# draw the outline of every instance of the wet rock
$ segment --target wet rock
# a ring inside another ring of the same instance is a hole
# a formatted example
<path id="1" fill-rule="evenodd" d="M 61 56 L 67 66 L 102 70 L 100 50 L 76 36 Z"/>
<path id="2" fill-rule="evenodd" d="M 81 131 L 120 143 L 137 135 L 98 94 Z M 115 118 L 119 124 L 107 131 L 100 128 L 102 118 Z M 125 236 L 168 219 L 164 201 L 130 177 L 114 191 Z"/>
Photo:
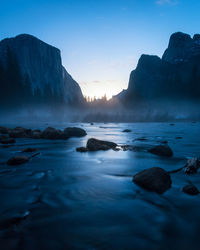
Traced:
<path id="1" fill-rule="evenodd" d="M 26 220 L 29 215 L 30 215 L 30 211 L 27 211 L 21 214 L 20 213 L 10 218 L 5 219 L 0 221 L 0 227 L 2 230 L 2 228 L 4 229 L 19 225 L 21 223 L 25 220 Z"/>
<path id="2" fill-rule="evenodd" d="M 79 147 L 75 149 L 77 150 L 75 151 L 80 152 L 88 152 L 88 149 L 85 147 Z"/>
<path id="3" fill-rule="evenodd" d="M 50 127 L 46 128 L 41 134 L 41 138 L 46 139 L 53 139 L 51 140 L 58 139 L 66 139 L 70 138 L 66 135 L 60 130 Z"/>
<path id="4" fill-rule="evenodd" d="M 160 145 L 156 146 L 148 150 L 148 152 L 149 152 L 156 155 L 162 156 L 169 157 L 173 156 L 173 152 L 169 146 L 167 145 Z"/>
<path id="5" fill-rule="evenodd" d="M 84 129 L 76 127 L 67 127 L 69 128 L 65 128 L 64 133 L 66 136 L 71 137 L 81 137 L 87 135 L 86 131 Z"/>
<path id="6" fill-rule="evenodd" d="M 198 158 L 191 158 L 190 160 L 189 158 L 184 168 L 184 172 L 187 174 L 193 174 L 197 173 L 197 171 L 200 166 L 200 162 Z"/>
<path id="7" fill-rule="evenodd" d="M 123 151 L 129 151 L 127 150 L 131 151 L 134 151 L 134 148 L 136 147 L 129 145 L 122 145 L 120 146 Z"/>
<path id="8" fill-rule="evenodd" d="M 21 151 L 27 153 L 33 152 L 36 152 L 38 150 L 35 148 L 26 148 Z"/>
<path id="9" fill-rule="evenodd" d="M 17 156 L 15 156 L 11 158 L 7 161 L 7 165 L 19 165 L 25 163 L 29 161 L 29 157 L 22 155 L 23 156 L 19 155 Z"/>
<path id="10" fill-rule="evenodd" d="M 39 129 L 34 129 L 33 132 L 40 133 L 41 133 L 41 130 Z"/>
<path id="11" fill-rule="evenodd" d="M 177 139 L 183 139 L 183 137 L 179 136 L 177 137 L 175 138 Z"/>
<path id="12" fill-rule="evenodd" d="M 146 141 L 148 140 L 144 137 L 140 137 L 140 138 L 135 139 L 138 141 Z"/>
<path id="13" fill-rule="evenodd" d="M 184 186 L 182 190 L 184 193 L 191 195 L 195 195 L 199 194 L 199 189 L 198 191 L 197 187 L 192 184 L 187 184 L 189 185 Z"/>
<path id="14" fill-rule="evenodd" d="M 170 126 L 174 126 L 175 124 L 174 123 L 170 123 Z"/>
<path id="15" fill-rule="evenodd" d="M 8 134 L 9 130 L 8 128 L 1 126 L 0 127 L 0 133 L 3 134 Z"/>
<path id="16" fill-rule="evenodd" d="M 3 144 L 12 144 L 16 142 L 15 139 L 11 138 L 2 138 L 1 140 L 0 138 L 0 143 Z"/>
<path id="17" fill-rule="evenodd" d="M 162 144 L 168 144 L 168 141 L 166 140 L 161 141 Z"/>
<path id="18" fill-rule="evenodd" d="M 117 144 L 113 142 L 99 140 L 94 138 L 90 138 L 87 142 L 87 147 L 88 151 L 92 151 L 105 150 L 113 149 L 117 147 Z"/>
<path id="19" fill-rule="evenodd" d="M 22 127 L 17 127 L 13 129 L 10 129 L 9 132 L 9 136 L 12 138 L 30 138 L 32 134 L 32 130 L 30 129 L 26 129 Z"/>
<path id="20" fill-rule="evenodd" d="M 154 168 L 147 169 L 140 172 L 133 177 L 133 182 L 146 190 L 155 192 L 159 194 L 161 194 L 163 193 L 171 187 L 171 183 L 172 183 L 170 175 L 163 169 L 158 167 L 152 167 Z"/>
<path id="21" fill-rule="evenodd" d="M 122 132 L 128 133 L 132 131 L 129 129 L 124 129 Z"/>
<path id="22" fill-rule="evenodd" d="M 90 123 L 90 125 L 94 125 L 94 123 Z"/>
<path id="23" fill-rule="evenodd" d="M 42 135 L 41 131 L 36 131 L 35 129 L 32 133 L 32 134 L 31 138 L 34 139 L 41 139 L 41 133 Z"/>

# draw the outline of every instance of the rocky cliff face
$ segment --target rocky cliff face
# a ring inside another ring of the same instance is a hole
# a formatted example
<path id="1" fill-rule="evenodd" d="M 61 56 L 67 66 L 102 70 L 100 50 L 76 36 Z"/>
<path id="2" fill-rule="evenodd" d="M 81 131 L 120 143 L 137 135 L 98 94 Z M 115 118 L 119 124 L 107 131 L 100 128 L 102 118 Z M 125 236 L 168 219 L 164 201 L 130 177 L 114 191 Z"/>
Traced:
<path id="1" fill-rule="evenodd" d="M 76 104 L 83 102 L 83 98 L 81 90 L 77 82 L 75 82 L 62 65 L 61 59 L 60 50 L 52 46 L 47 44 L 33 36 L 24 34 L 16 37 L 12 38 L 5 39 L 0 42 L 0 63 L 4 71 L 8 70 L 8 65 L 10 61 L 19 69 L 21 76 L 21 86 L 27 88 L 27 85 L 30 84 L 30 88 L 33 95 L 29 100 L 32 99 L 32 101 L 39 99 L 46 100 L 46 103 L 54 101 L 55 102 L 65 103 Z M 5 89 L 6 80 L 1 79 L 0 84 L 0 89 Z M 12 82 L 13 83 L 9 82 L 11 88 L 15 89 L 15 83 L 14 78 Z M 23 91 L 21 88 L 21 94 Z"/>
<path id="2" fill-rule="evenodd" d="M 123 102 L 129 102 L 149 100 L 153 101 L 158 99 L 163 100 L 170 100 L 177 101 L 178 99 L 183 100 L 199 100 L 200 94 L 200 35 L 196 34 L 193 38 L 186 34 L 179 32 L 171 35 L 168 47 L 161 58 L 156 56 L 142 55 L 135 70 L 131 72 L 128 88 L 124 94 L 123 92 Z"/>

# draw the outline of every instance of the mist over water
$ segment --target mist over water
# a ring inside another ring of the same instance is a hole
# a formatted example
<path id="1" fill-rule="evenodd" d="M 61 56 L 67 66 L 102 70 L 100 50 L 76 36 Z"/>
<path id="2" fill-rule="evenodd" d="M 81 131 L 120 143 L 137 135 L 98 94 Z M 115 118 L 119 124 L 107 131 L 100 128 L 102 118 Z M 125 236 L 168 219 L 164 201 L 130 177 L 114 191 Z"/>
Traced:
<path id="1" fill-rule="evenodd" d="M 200 113 L 199 111 L 200 103 L 196 101 L 180 100 L 177 101 L 163 100 L 154 101 L 138 103 L 124 104 L 119 102 L 109 101 L 100 105 L 99 104 L 93 105 L 85 104 L 80 107 L 54 106 L 32 106 L 7 110 L 3 109 L 0 110 L 0 123 L 18 123 L 18 125 L 32 122 L 45 122 L 49 123 L 57 121 L 60 122 L 122 122 L 159 122 L 182 121 L 200 121 Z"/>

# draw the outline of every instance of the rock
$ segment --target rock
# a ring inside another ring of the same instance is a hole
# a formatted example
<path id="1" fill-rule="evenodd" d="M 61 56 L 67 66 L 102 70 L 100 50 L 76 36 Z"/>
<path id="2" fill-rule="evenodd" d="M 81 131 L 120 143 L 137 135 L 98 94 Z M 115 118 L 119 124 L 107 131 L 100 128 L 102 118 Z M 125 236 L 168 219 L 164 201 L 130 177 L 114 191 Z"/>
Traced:
<path id="1" fill-rule="evenodd" d="M 71 137 L 81 137 L 87 135 L 86 131 L 84 129 L 76 127 L 67 127 L 69 128 L 65 128 L 64 133 L 66 136 Z"/>
<path id="2" fill-rule="evenodd" d="M 37 131 L 35 129 L 32 133 L 32 134 L 31 138 L 34 139 L 41 139 L 42 132 L 41 131 Z"/>
<path id="3" fill-rule="evenodd" d="M 52 105 L 69 104 L 76 107 L 81 104 L 85 103 L 80 87 L 76 81 L 71 76 L 62 65 L 61 55 L 60 50 L 44 42 L 33 36 L 26 34 L 22 34 L 15 37 L 6 39 L 0 41 L 0 62 L 4 62 L 3 65 L 8 65 L 10 59 L 11 63 L 15 63 L 18 65 L 22 82 L 24 82 L 28 79 L 27 86 L 22 85 L 16 94 L 16 100 L 13 99 L 9 104 L 14 108 L 18 104 L 17 99 L 24 98 L 23 94 L 30 93 L 26 91 L 27 88 L 33 91 L 32 94 L 34 93 L 33 98 L 28 98 L 23 103 L 26 109 L 26 105 L 32 105 L 37 102 L 38 98 L 40 98 L 40 93 L 43 93 L 42 102 L 40 106 L 45 105 L 45 106 Z M 2 98 L 1 102 L 5 105 L 7 98 L 11 97 L 9 89 Z M 13 81 L 12 84 L 13 89 L 18 88 L 17 82 Z M 13 73 L 12 77 L 14 79 L 18 77 L 17 73 Z M 9 49 L 10 57 L 6 56 L 6 51 Z M 49 98 L 50 92 L 52 98 Z M 3 83 L 1 83 L 1 87 L 3 87 Z"/>
<path id="4" fill-rule="evenodd" d="M 168 141 L 166 140 L 161 141 L 162 144 L 168 144 Z"/>
<path id="5" fill-rule="evenodd" d="M 144 137 L 140 137 L 140 138 L 135 139 L 138 141 L 146 141 L 148 140 Z"/>
<path id="6" fill-rule="evenodd" d="M 198 158 L 192 158 L 188 160 L 184 168 L 184 172 L 187 174 L 192 174 L 197 173 L 197 171 L 200 166 L 200 162 Z"/>
<path id="7" fill-rule="evenodd" d="M 105 150 L 113 149 L 117 147 L 117 144 L 113 142 L 99 140 L 94 138 L 90 138 L 87 142 L 87 147 L 88 151 L 92 151 Z"/>
<path id="8" fill-rule="evenodd" d="M 68 139 L 69 137 L 60 130 L 50 127 L 46 128 L 41 134 L 41 138 L 46 139 Z"/>
<path id="9" fill-rule="evenodd" d="M 3 144 L 12 144 L 16 142 L 15 139 L 11 138 L 3 138 L 5 139 L 0 139 L 0 143 Z"/>
<path id="10" fill-rule="evenodd" d="M 127 150 L 134 151 L 135 147 L 130 145 L 121 145 L 121 149 L 124 151 L 129 151 Z"/>
<path id="11" fill-rule="evenodd" d="M 146 190 L 155 192 L 159 194 L 161 194 L 163 193 L 171 187 L 171 183 L 172 183 L 170 175 L 163 169 L 158 167 L 154 167 L 142 171 L 137 174 L 133 177 L 133 182 L 135 183 Z"/>
<path id="12" fill-rule="evenodd" d="M 9 129 L 5 127 L 1 126 L 0 127 L 0 133 L 3 134 L 8 134 Z"/>
<path id="13" fill-rule="evenodd" d="M 77 150 L 75 151 L 80 152 L 88 152 L 88 149 L 85 147 L 79 147 L 75 149 Z"/>
<path id="14" fill-rule="evenodd" d="M 91 122 L 90 125 L 94 125 L 95 124 Z"/>
<path id="15" fill-rule="evenodd" d="M 35 129 L 31 132 L 40 133 L 41 133 L 41 130 L 39 129 Z"/>
<path id="16" fill-rule="evenodd" d="M 15 156 L 11 158 L 7 161 L 7 165 L 19 165 L 25 163 L 29 161 L 29 158 L 27 156 L 21 155 L 23 156 L 17 155 L 19 156 Z"/>
<path id="17" fill-rule="evenodd" d="M 168 125 L 173 126 L 176 124 L 172 123 Z"/>
<path id="18" fill-rule="evenodd" d="M 183 137 L 179 136 L 177 137 L 175 138 L 177 139 L 183 139 Z"/>
<path id="19" fill-rule="evenodd" d="M 187 184 L 189 185 L 184 186 L 182 190 L 184 193 L 191 195 L 195 195 L 199 194 L 199 189 L 198 191 L 197 187 L 192 184 Z"/>
<path id="20" fill-rule="evenodd" d="M 156 155 L 162 156 L 169 157 L 173 156 L 173 152 L 169 146 L 167 145 L 160 145 L 156 146 L 148 150 L 148 152 L 149 152 Z"/>
<path id="21" fill-rule="evenodd" d="M 30 138 L 32 134 L 32 130 L 30 129 L 26 129 L 22 127 L 17 127 L 13 129 L 10 129 L 9 132 L 9 136 L 12 138 Z"/>
<path id="22" fill-rule="evenodd" d="M 28 153 L 32 152 L 36 152 L 38 150 L 35 148 L 26 148 L 21 151 L 22 152 Z"/>
<path id="23" fill-rule="evenodd" d="M 122 132 L 128 133 L 132 131 L 133 130 L 128 129 L 124 129 Z"/>

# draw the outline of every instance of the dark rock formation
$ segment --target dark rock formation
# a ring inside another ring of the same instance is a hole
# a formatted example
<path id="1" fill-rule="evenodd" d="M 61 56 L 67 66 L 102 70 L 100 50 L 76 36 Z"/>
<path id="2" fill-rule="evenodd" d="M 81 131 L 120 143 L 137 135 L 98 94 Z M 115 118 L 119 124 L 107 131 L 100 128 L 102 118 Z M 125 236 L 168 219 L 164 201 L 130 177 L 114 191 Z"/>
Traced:
<path id="1" fill-rule="evenodd" d="M 192 184 L 187 184 L 189 185 L 184 186 L 182 190 L 184 193 L 191 195 L 195 195 L 199 194 L 199 189 L 198 191 L 197 187 Z"/>
<path id="2" fill-rule="evenodd" d="M 184 172 L 187 174 L 193 174 L 197 173 L 197 171 L 200 167 L 200 162 L 198 158 L 192 158 L 188 160 L 184 168 Z"/>
<path id="3" fill-rule="evenodd" d="M 20 152 L 27 153 L 36 152 L 38 150 L 35 148 L 26 148 L 24 149 Z"/>
<path id="4" fill-rule="evenodd" d="M 15 156 L 11 158 L 7 161 L 7 165 L 19 165 L 25 163 L 29 161 L 29 157 L 22 155 L 18 155 L 20 156 Z"/>
<path id="5" fill-rule="evenodd" d="M 0 127 L 0 133 L 3 134 L 8 134 L 9 129 L 5 127 L 1 126 Z"/>
<path id="6" fill-rule="evenodd" d="M 153 154 L 166 157 L 169 157 L 173 156 L 173 152 L 169 146 L 167 145 L 160 145 L 156 146 L 148 150 L 148 152 L 152 153 Z"/>
<path id="7" fill-rule="evenodd" d="M 30 138 L 32 134 L 32 130 L 30 129 L 26 129 L 22 127 L 17 127 L 13 129 L 9 129 L 8 133 L 11 138 Z"/>
<path id="8" fill-rule="evenodd" d="M 80 152 L 88 152 L 88 149 L 85 147 L 79 147 L 75 149 L 77 150 L 75 151 Z"/>
<path id="9" fill-rule="evenodd" d="M 99 140 L 94 138 L 90 138 L 87 142 L 87 143 L 86 147 L 80 147 L 76 149 L 76 151 L 81 152 L 94 151 L 103 150 L 105 151 L 111 149 L 115 150 L 117 146 L 117 144 L 113 142 Z"/>
<path id="10" fill-rule="evenodd" d="M 64 135 L 66 134 L 62 132 L 64 131 L 61 131 L 61 130 L 50 127 L 46 128 L 41 134 L 41 138 L 46 139 L 54 139 L 52 140 L 61 139 L 68 139 L 69 137 L 68 135 Z"/>
<path id="11" fill-rule="evenodd" d="M 126 129 L 122 131 L 122 132 L 128 133 L 132 131 L 129 129 Z"/>
<path id="12" fill-rule="evenodd" d="M 135 70 L 131 72 L 128 89 L 117 95 L 116 98 L 125 104 L 151 103 L 157 103 L 158 101 L 167 102 L 170 100 L 176 102 L 182 100 L 195 101 L 199 101 L 200 91 L 200 35 L 196 35 L 192 38 L 188 35 L 180 32 L 172 34 L 168 47 L 161 59 L 157 56 L 147 55 L 142 55 Z"/>
<path id="13" fill-rule="evenodd" d="M 6 142 L 3 144 L 10 143 L 11 143 L 11 141 L 15 142 L 16 141 L 10 138 L 23 138 L 42 139 L 51 139 L 55 140 L 56 139 L 60 139 L 64 140 L 69 138 L 72 137 L 81 137 L 87 135 L 86 131 L 80 128 L 74 127 L 70 127 L 65 129 L 64 131 L 50 127 L 47 128 L 42 131 L 37 129 L 36 130 L 28 129 L 21 127 L 17 127 L 12 129 L 10 128 L 3 128 L 3 131 L 6 132 L 3 136 L 5 137 L 4 139 L 1 135 L 0 141 L 1 143 Z"/>
<path id="14" fill-rule="evenodd" d="M 49 105 L 61 105 L 65 104 L 78 105 L 84 102 L 81 90 L 77 82 L 70 76 L 62 65 L 61 59 L 60 50 L 30 35 L 24 34 L 11 38 L 5 39 L 0 42 L 0 104 L 9 107 L 14 105 L 27 104 L 36 104 L 40 105 L 44 104 Z"/>
<path id="15" fill-rule="evenodd" d="M 161 194 L 163 193 L 171 187 L 171 183 L 172 183 L 170 175 L 164 170 L 162 168 L 156 167 L 152 167 L 154 168 L 147 169 L 140 172 L 133 177 L 133 182 L 140 186 L 141 187 L 149 191 L 151 191 Z"/>
<path id="16" fill-rule="evenodd" d="M 87 135 L 86 131 L 83 129 L 76 127 L 69 127 L 65 129 L 64 130 L 64 134 L 69 137 L 81 137 Z"/>
<path id="17" fill-rule="evenodd" d="M 12 144 L 16 142 L 15 139 L 9 138 L 2 138 L 1 140 L 0 138 L 0 143 L 3 144 Z"/>
<path id="18" fill-rule="evenodd" d="M 87 149 L 90 151 L 105 150 L 113 149 L 117 147 L 117 144 L 113 142 L 99 140 L 94 138 L 90 138 L 87 142 Z"/>

